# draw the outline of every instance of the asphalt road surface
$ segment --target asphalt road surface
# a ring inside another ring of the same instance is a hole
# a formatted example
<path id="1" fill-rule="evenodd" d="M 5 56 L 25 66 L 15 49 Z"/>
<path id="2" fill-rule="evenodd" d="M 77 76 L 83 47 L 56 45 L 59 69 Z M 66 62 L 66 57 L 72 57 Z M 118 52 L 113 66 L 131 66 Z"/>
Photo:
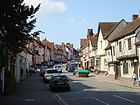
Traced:
<path id="1" fill-rule="evenodd" d="M 119 86 L 107 83 L 100 82 L 93 80 L 95 79 L 91 77 L 87 78 L 81 78 L 73 76 L 71 73 L 65 73 L 71 80 L 71 85 L 72 89 L 71 92 L 66 92 L 54 93 L 55 97 L 62 103 L 59 105 L 140 105 L 140 92 L 139 90 L 135 90 L 130 88 Z"/>
<path id="2" fill-rule="evenodd" d="M 107 83 L 95 81 L 94 78 L 91 77 L 87 78 L 79 78 L 72 75 L 72 73 L 69 73 L 65 72 L 61 74 L 63 74 L 67 75 L 70 79 L 71 90 L 70 92 L 64 91 L 54 92 L 50 92 L 48 89 L 48 84 L 45 84 L 39 74 L 36 74 L 32 76 L 30 76 L 26 79 L 24 81 L 20 82 L 17 89 L 14 93 L 9 96 L 0 96 L 0 105 L 140 105 L 140 91 L 125 87 L 115 85 Z"/>

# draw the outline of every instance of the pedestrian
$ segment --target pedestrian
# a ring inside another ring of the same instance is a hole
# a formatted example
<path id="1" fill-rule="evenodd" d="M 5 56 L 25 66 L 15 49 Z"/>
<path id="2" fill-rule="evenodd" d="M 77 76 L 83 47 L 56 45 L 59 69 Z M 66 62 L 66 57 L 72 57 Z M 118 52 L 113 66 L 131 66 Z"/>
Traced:
<path id="1" fill-rule="evenodd" d="M 134 70 L 132 77 L 132 78 L 134 81 L 133 82 L 133 86 L 136 86 L 137 80 L 137 76 Z"/>

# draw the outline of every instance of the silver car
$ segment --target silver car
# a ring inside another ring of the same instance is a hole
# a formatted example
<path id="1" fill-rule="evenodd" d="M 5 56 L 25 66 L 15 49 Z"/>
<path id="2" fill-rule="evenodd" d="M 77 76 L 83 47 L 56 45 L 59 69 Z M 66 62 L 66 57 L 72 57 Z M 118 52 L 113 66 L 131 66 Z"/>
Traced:
<path id="1" fill-rule="evenodd" d="M 47 69 L 44 74 L 43 77 L 44 82 L 47 83 L 49 82 L 52 76 L 59 76 L 60 74 L 58 70 L 53 68 L 49 68 L 51 69 Z"/>

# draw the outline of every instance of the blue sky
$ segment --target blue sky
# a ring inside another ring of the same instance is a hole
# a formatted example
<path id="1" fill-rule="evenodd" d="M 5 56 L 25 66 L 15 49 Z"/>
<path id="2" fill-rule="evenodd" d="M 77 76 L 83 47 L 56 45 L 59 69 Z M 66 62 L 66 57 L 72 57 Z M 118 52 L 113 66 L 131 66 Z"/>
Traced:
<path id="1" fill-rule="evenodd" d="M 68 42 L 73 43 L 73 44 L 76 49 L 80 47 L 80 38 L 84 38 L 86 37 L 86 33 L 88 28 L 92 29 L 95 34 L 97 33 L 98 25 L 99 22 L 116 22 L 122 20 L 120 19 L 124 19 L 127 21 L 131 21 L 131 16 L 134 14 L 139 14 L 140 6 L 138 0 L 25 0 L 26 3 L 30 5 L 31 4 L 35 6 L 39 3 L 42 3 L 41 7 L 35 16 L 37 18 L 36 27 L 34 30 L 41 30 L 46 33 L 40 35 L 41 39 L 42 39 L 46 38 L 47 40 L 55 42 L 57 44 L 61 44 L 62 42 L 66 43 Z"/>

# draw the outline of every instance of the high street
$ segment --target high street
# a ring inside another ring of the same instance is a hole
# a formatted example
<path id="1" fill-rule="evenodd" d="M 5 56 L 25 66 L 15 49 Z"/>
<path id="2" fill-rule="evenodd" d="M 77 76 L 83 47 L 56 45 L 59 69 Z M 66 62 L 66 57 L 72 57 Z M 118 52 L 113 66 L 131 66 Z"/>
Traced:
<path id="1" fill-rule="evenodd" d="M 61 91 L 59 92 L 50 92 L 48 89 L 48 84 L 45 84 L 39 74 L 36 74 L 32 76 L 29 76 L 23 81 L 18 84 L 18 88 L 17 89 L 12 95 L 8 96 L 0 96 L 0 105 L 46 105 L 87 105 L 85 104 L 92 105 L 140 105 L 140 91 L 136 89 L 134 89 L 127 87 L 120 86 L 103 82 L 96 81 L 95 79 L 91 77 L 87 78 L 76 77 L 71 74 L 73 73 L 69 73 L 66 72 L 62 73 L 66 75 L 70 78 L 71 90 L 70 92 Z"/>

